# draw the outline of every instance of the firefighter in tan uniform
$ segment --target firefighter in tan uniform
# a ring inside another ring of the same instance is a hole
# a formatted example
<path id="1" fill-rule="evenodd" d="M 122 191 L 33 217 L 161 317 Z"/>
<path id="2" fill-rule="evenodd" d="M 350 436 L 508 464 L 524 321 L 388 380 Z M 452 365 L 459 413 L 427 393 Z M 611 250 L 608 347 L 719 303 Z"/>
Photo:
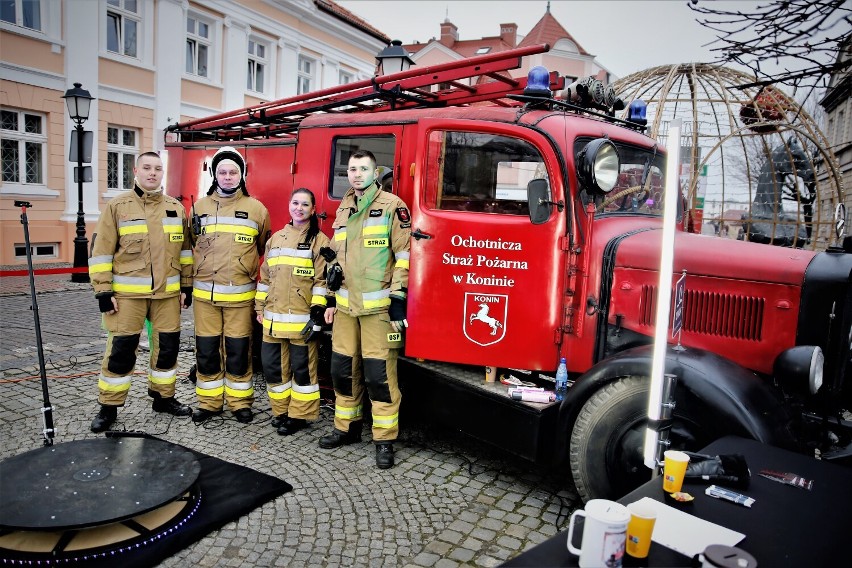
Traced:
<path id="1" fill-rule="evenodd" d="M 398 416 L 401 399 L 397 374 L 397 356 L 403 345 L 403 328 L 407 327 L 406 310 L 410 239 L 410 215 L 406 204 L 394 194 L 382 191 L 376 182 L 377 170 L 375 157 L 368 151 L 359 151 L 350 156 L 347 175 L 352 186 L 344 196 L 336 214 L 332 246 L 343 275 L 342 284 L 337 288 L 334 263 L 328 268 L 327 287 L 335 291 L 334 308 L 326 310 L 326 323 L 333 322 L 331 372 L 336 396 L 334 430 L 318 442 L 321 448 L 333 448 L 361 440 L 362 400 L 365 388 L 372 404 L 372 431 L 376 449 L 376 464 L 381 470 L 394 466 L 393 442 L 398 437 Z"/>
<path id="2" fill-rule="evenodd" d="M 299 188 L 292 193 L 289 204 L 290 222 L 272 236 L 267 245 L 255 302 L 257 317 L 263 328 L 261 358 L 273 415 L 272 424 L 280 435 L 290 435 L 306 427 L 308 420 L 313 421 L 319 417 L 320 395 L 317 376 L 318 356 L 317 337 L 321 330 L 327 303 L 327 294 L 325 274 L 326 262 L 321 253 L 328 251 L 329 239 L 320 230 L 315 210 L 315 196 L 309 189 Z"/>
<path id="3" fill-rule="evenodd" d="M 194 275 L 193 284 L 197 379 L 196 388 L 199 404 L 192 417 L 194 422 L 203 422 L 212 416 L 221 414 L 225 403 L 240 423 L 250 423 L 254 417 L 251 408 L 254 401 L 251 353 L 252 322 L 259 262 L 270 233 L 270 216 L 265 206 L 248 195 L 245 184 L 246 166 L 243 158 L 233 147 L 222 147 L 213 156 L 211 169 L 214 179 L 207 196 L 195 203 L 192 209 L 192 240 L 194 248 Z"/>
<path id="4" fill-rule="evenodd" d="M 131 383 L 140 336 L 147 318 L 153 327 L 148 376 L 148 393 L 153 399 L 152 410 L 179 416 L 189 416 L 191 409 L 174 399 L 180 332 L 180 309 L 191 304 L 191 269 L 192 261 L 185 208 L 176 200 L 162 193 L 163 164 L 157 153 L 147 152 L 139 155 L 134 169 L 135 188 L 109 201 L 99 219 L 92 240 L 89 274 L 108 335 L 107 344 L 98 383 L 100 409 L 90 426 L 93 433 L 107 430 L 116 420 L 118 407 L 124 405 Z"/>

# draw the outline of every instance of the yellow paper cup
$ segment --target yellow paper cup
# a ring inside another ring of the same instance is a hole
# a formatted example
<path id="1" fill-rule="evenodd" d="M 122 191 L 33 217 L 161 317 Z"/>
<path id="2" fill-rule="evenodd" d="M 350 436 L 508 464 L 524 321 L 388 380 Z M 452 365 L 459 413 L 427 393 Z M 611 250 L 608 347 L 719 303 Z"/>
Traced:
<path id="1" fill-rule="evenodd" d="M 626 505 L 631 515 L 627 528 L 626 549 L 627 554 L 633 557 L 640 558 L 645 558 L 648 556 L 657 514 L 656 509 L 652 504 L 647 502 L 636 502 Z"/>
<path id="2" fill-rule="evenodd" d="M 677 492 L 681 490 L 686 470 L 689 460 L 689 456 L 683 452 L 675 450 L 667 450 L 664 454 L 663 490 L 668 493 Z"/>
<path id="3" fill-rule="evenodd" d="M 497 368 L 492 366 L 486 366 L 485 369 L 485 382 L 491 383 L 496 382 L 497 374 Z"/>

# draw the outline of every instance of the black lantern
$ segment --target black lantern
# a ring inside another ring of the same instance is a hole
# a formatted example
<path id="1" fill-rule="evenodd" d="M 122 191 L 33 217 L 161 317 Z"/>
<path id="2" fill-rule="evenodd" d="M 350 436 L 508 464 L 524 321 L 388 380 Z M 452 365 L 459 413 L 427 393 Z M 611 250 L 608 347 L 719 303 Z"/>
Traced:
<path id="1" fill-rule="evenodd" d="M 83 89 L 81 83 L 74 83 L 74 88 L 67 90 L 63 97 L 66 101 L 67 106 L 71 119 L 80 125 L 88 119 L 90 110 L 91 102 L 93 98 L 87 90 Z"/>
<path id="2" fill-rule="evenodd" d="M 401 40 L 392 40 L 390 44 L 377 54 L 376 58 L 377 60 L 376 75 L 386 75 L 408 70 L 414 62 L 409 56 L 409 53 L 403 48 Z"/>

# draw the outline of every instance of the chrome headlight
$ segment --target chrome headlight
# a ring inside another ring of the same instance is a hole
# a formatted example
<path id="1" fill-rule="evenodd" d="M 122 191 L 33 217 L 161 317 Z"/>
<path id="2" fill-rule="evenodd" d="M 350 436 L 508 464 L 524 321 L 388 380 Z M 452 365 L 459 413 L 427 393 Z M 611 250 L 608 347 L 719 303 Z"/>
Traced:
<path id="1" fill-rule="evenodd" d="M 777 357 L 773 366 L 774 375 L 786 389 L 804 395 L 815 395 L 823 385 L 824 355 L 820 346 L 797 346 L 786 350 Z"/>
<path id="2" fill-rule="evenodd" d="M 584 185 L 594 191 L 602 193 L 608 193 L 615 187 L 620 170 L 620 159 L 616 146 L 609 140 L 605 138 L 599 138 L 588 143 L 577 155 L 577 173 L 579 178 Z"/>

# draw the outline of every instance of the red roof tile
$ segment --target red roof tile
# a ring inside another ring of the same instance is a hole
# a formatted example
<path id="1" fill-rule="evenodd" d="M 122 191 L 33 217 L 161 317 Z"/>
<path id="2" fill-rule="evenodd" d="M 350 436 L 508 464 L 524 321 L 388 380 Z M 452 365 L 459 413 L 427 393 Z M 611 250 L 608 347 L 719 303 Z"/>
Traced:
<path id="1" fill-rule="evenodd" d="M 391 41 L 390 37 L 371 25 L 361 18 L 331 0 L 314 0 L 315 5 L 320 9 L 329 13 L 348 23 L 370 35 L 387 43 Z"/>
<path id="2" fill-rule="evenodd" d="M 524 47 L 531 45 L 546 43 L 552 47 L 559 39 L 570 39 L 577 47 L 578 51 L 581 55 L 589 55 L 571 35 L 556 19 L 548 10 L 545 14 L 539 21 L 517 46 Z"/>

